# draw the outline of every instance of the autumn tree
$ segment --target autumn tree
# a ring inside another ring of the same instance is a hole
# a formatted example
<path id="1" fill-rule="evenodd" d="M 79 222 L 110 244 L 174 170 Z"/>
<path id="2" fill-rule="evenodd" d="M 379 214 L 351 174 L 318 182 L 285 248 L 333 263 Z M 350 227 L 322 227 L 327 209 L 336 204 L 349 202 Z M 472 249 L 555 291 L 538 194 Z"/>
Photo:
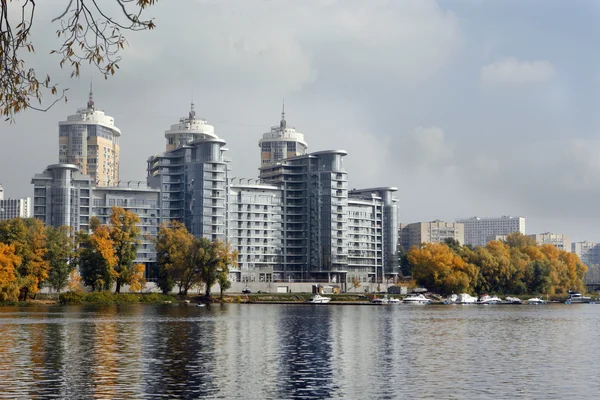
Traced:
<path id="1" fill-rule="evenodd" d="M 232 251 L 230 244 L 216 239 L 213 243 L 204 238 L 199 239 L 203 242 L 202 248 L 206 249 L 201 259 L 201 264 L 197 265 L 201 268 L 202 280 L 206 288 L 205 295 L 210 298 L 211 292 L 211 287 L 217 282 L 220 275 L 223 274 L 228 275 L 230 266 L 237 266 L 238 253 L 237 250 Z"/>
<path id="2" fill-rule="evenodd" d="M 131 271 L 131 278 L 129 282 L 129 288 L 130 292 L 141 292 L 144 288 L 146 284 L 145 275 L 145 265 L 138 263 L 132 266 Z"/>
<path id="3" fill-rule="evenodd" d="M 153 239 L 156 252 L 158 267 L 158 277 L 157 284 L 164 294 L 169 293 L 177 283 L 181 294 L 181 283 L 180 278 L 183 274 L 185 269 L 185 254 L 191 243 L 192 238 L 184 224 L 178 221 L 171 221 L 161 225 L 155 238 Z M 199 274 L 197 274 L 198 280 L 200 279 Z"/>
<path id="4" fill-rule="evenodd" d="M 46 228 L 47 240 L 47 250 L 46 257 L 49 267 L 48 282 L 52 288 L 59 292 L 67 285 L 72 271 L 76 268 L 76 256 L 77 252 L 74 233 L 71 227 L 63 226 L 56 228 L 50 226 Z"/>
<path id="5" fill-rule="evenodd" d="M 115 279 L 115 273 L 111 266 L 116 264 L 116 257 L 108 227 L 94 223 L 95 228 L 91 235 L 84 232 L 78 233 L 78 242 L 80 243 L 79 258 L 79 262 L 81 278 L 85 285 L 91 287 L 92 291 L 101 290 L 109 290 Z M 92 220 L 89 224 L 92 225 Z M 94 217 L 91 219 L 98 219 Z"/>
<path id="6" fill-rule="evenodd" d="M 112 213 L 110 218 L 109 233 L 116 259 L 113 268 L 116 284 L 116 293 L 120 293 L 121 285 L 130 284 L 135 277 L 132 268 L 133 262 L 137 255 L 137 249 L 140 243 L 140 229 L 137 225 L 140 221 L 139 217 L 134 213 L 119 207 L 112 207 Z"/>
<path id="7" fill-rule="evenodd" d="M 56 15 L 52 22 L 56 24 L 58 42 L 54 50 L 43 49 L 58 56 L 60 67 L 66 66 L 71 69 L 71 77 L 78 77 L 84 64 L 94 65 L 105 78 L 114 74 L 121 60 L 120 52 L 127 43 L 122 32 L 153 29 L 155 25 L 153 21 L 142 17 L 144 11 L 158 0 L 76 0 L 63 0 L 62 4 L 57 6 Z M 26 59 L 26 54 L 35 53 L 35 48 L 31 38 L 31 30 L 36 20 L 36 0 L 0 0 L 0 114 L 12 121 L 15 114 L 28 108 L 45 111 L 65 96 L 65 89 L 60 90 L 48 75 L 38 73 L 31 67 Z M 55 97 L 53 103 L 42 105 L 42 97 L 45 91 Z"/>
<path id="8" fill-rule="evenodd" d="M 47 251 L 46 246 L 46 237 L 45 228 L 41 221 L 33 218 L 22 219 L 17 218 L 10 220 L 0 222 L 0 242 L 14 246 L 15 254 L 20 258 L 20 263 L 16 267 L 16 272 L 20 293 L 20 299 L 26 301 L 30 294 L 35 295 L 39 290 L 41 283 L 48 278 L 48 263 L 45 257 Z"/>
<path id="9" fill-rule="evenodd" d="M 426 243 L 420 249 L 415 246 L 408 252 L 408 258 L 412 266 L 412 277 L 420 284 L 430 289 L 438 292 L 444 294 L 468 292 L 472 291 L 478 277 L 478 270 L 471 264 L 466 262 L 452 251 L 448 245 L 440 243 Z"/>
<path id="10" fill-rule="evenodd" d="M 0 243 L 0 302 L 9 301 L 17 301 L 19 296 L 19 286 L 17 281 L 16 268 L 21 262 L 20 258 L 15 253 L 14 245 L 7 245 L 3 243 Z"/>
<path id="11" fill-rule="evenodd" d="M 352 285 L 352 289 L 355 290 L 361 287 L 361 283 L 360 279 L 356 276 L 353 276 L 352 279 L 351 283 Z"/>

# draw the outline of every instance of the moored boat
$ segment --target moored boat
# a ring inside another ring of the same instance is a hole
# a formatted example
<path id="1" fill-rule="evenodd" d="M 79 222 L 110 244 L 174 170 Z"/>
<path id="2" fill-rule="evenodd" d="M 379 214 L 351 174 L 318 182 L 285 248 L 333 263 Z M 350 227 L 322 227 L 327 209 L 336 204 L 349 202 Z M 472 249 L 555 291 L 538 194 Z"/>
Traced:
<path id="1" fill-rule="evenodd" d="M 456 304 L 476 304 L 477 302 L 477 298 L 470 295 L 466 293 L 462 293 L 464 294 L 459 294 L 456 301 Z"/>
<path id="2" fill-rule="evenodd" d="M 591 297 L 586 297 L 581 294 L 582 293 L 571 291 L 569 291 L 569 294 L 565 304 L 581 304 L 590 303 L 591 301 Z"/>
<path id="3" fill-rule="evenodd" d="M 505 300 L 505 304 L 514 304 L 518 305 L 523 303 L 522 300 L 516 297 L 506 297 Z"/>
<path id="4" fill-rule="evenodd" d="M 483 294 L 478 301 L 477 304 L 486 305 L 499 304 L 502 302 L 501 299 L 496 296 L 490 296 L 486 294 Z"/>
<path id="5" fill-rule="evenodd" d="M 535 297 L 536 298 L 529 298 L 531 299 L 527 300 L 527 304 L 533 304 L 535 305 L 539 304 L 543 304 L 547 303 L 543 300 L 539 298 Z"/>
<path id="6" fill-rule="evenodd" d="M 323 304 L 328 303 L 331 299 L 332 298 L 322 296 L 318 294 L 313 294 L 307 301 L 308 303 L 317 304 Z"/>
<path id="7" fill-rule="evenodd" d="M 458 295 L 457 294 L 453 294 L 449 296 L 448 296 L 444 302 L 444 304 L 456 304 L 458 299 Z"/>
<path id="8" fill-rule="evenodd" d="M 371 300 L 372 305 L 373 304 L 377 304 L 380 305 L 389 304 L 389 299 L 385 296 L 380 298 L 376 296 Z"/>
<path id="9" fill-rule="evenodd" d="M 405 297 L 402 301 L 402 303 L 407 304 L 427 304 L 431 303 L 431 300 L 427 298 L 422 294 L 412 294 Z"/>

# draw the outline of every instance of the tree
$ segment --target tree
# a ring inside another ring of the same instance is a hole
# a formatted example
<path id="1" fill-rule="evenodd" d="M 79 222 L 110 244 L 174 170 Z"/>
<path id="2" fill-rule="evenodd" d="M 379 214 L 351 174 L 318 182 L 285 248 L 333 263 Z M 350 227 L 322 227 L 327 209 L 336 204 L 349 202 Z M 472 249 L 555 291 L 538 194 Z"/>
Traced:
<path id="1" fill-rule="evenodd" d="M 16 268 L 21 262 L 20 258 L 15 253 L 14 245 L 7 245 L 3 243 L 0 243 L 0 301 L 17 301 L 19 296 L 19 287 L 17 281 L 17 277 L 15 272 Z"/>
<path id="2" fill-rule="evenodd" d="M 85 285 L 91 287 L 92 291 L 101 290 L 109 290 L 115 278 L 114 270 L 110 267 L 116 263 L 116 257 L 108 227 L 95 224 L 96 228 L 91 235 L 81 232 L 79 234 L 78 240 L 81 244 L 79 258 L 79 262 L 81 277 Z M 92 225 L 92 220 L 89 224 Z"/>
<path id="3" fill-rule="evenodd" d="M 421 249 L 413 247 L 408 254 L 408 258 L 413 268 L 412 276 L 419 283 L 432 290 L 445 294 L 467 292 L 472 291 L 478 278 L 478 270 L 474 265 L 467 263 L 459 256 L 454 253 L 448 245 L 440 243 L 425 243 Z"/>
<path id="4" fill-rule="evenodd" d="M 210 297 L 212 287 L 218 279 L 221 274 L 229 275 L 229 266 L 237 266 L 238 252 L 237 251 L 232 251 L 230 244 L 219 240 L 217 240 L 211 243 L 206 238 L 201 238 L 203 253 L 200 258 L 202 269 L 202 280 L 206 286 L 205 296 Z M 206 246 L 207 241 L 209 245 Z"/>
<path id="5" fill-rule="evenodd" d="M 50 226 L 46 227 L 47 241 L 47 248 L 46 259 L 49 265 L 48 283 L 59 293 L 67 284 L 72 271 L 76 268 L 76 247 L 72 228 L 65 226 L 56 228 Z"/>
<path id="6" fill-rule="evenodd" d="M 130 292 L 141 292 L 144 288 L 146 284 L 145 275 L 145 265 L 139 263 L 132 266 L 132 275 L 131 279 L 129 283 L 129 288 Z"/>
<path id="7" fill-rule="evenodd" d="M 56 32 L 59 40 L 59 47 L 50 52 L 61 57 L 60 66 L 66 65 L 72 70 L 71 77 L 79 76 L 82 63 L 94 65 L 105 78 L 115 73 L 121 60 L 120 52 L 127 43 L 122 31 L 131 31 L 147 30 L 155 28 L 154 20 L 141 18 L 142 12 L 156 3 L 157 0 L 112 0 L 108 6 L 109 1 L 85 0 L 64 0 L 63 6 L 57 11 L 57 16 L 51 21 L 60 23 Z M 48 75 L 41 79 L 25 60 L 24 55 L 36 52 L 30 36 L 35 20 L 36 2 L 32 0 L 24 0 L 18 5 L 11 0 L 0 0 L 0 114 L 12 121 L 15 114 L 28 108 L 45 111 L 65 96 L 66 88 L 59 92 L 57 85 L 53 83 Z M 48 92 L 57 97 L 52 104 L 41 106 L 43 92 Z M 112 4 L 117 11 L 116 15 L 108 11 Z"/>
<path id="8" fill-rule="evenodd" d="M 184 275 L 187 267 L 185 254 L 191 244 L 192 237 L 187 230 L 184 224 L 178 221 L 171 221 L 167 224 L 163 223 L 159 229 L 156 238 L 153 239 L 157 256 L 157 261 L 159 268 L 157 284 L 165 294 L 170 292 L 177 283 L 178 287 L 181 294 L 183 283 L 181 279 Z M 200 280 L 200 273 L 197 274 L 197 284 Z"/>
<path id="9" fill-rule="evenodd" d="M 48 263 L 45 258 L 46 251 L 46 235 L 44 226 L 39 220 L 31 218 L 24 219 L 16 218 L 11 220 L 0 223 L 0 242 L 14 245 L 16 255 L 20 258 L 21 262 L 16 269 L 16 273 L 20 290 L 20 299 L 26 301 L 30 293 L 34 295 L 39 291 L 40 284 L 48 277 Z"/>
<path id="10" fill-rule="evenodd" d="M 134 213 L 118 207 L 112 207 L 112 213 L 110 219 L 110 226 L 109 230 L 116 260 L 115 264 L 113 265 L 114 275 L 116 279 L 116 288 L 115 293 L 120 293 L 121 285 L 130 284 L 134 278 L 132 267 L 133 262 L 137 255 L 137 249 L 140 243 L 139 234 L 140 236 L 140 229 L 137 225 L 140 221 L 139 217 Z"/>
<path id="11" fill-rule="evenodd" d="M 232 284 L 230 280 L 229 279 L 228 273 L 225 273 L 225 271 L 220 271 L 217 278 L 220 288 L 220 296 L 221 300 L 223 299 L 223 295 L 224 291 L 230 289 Z"/>

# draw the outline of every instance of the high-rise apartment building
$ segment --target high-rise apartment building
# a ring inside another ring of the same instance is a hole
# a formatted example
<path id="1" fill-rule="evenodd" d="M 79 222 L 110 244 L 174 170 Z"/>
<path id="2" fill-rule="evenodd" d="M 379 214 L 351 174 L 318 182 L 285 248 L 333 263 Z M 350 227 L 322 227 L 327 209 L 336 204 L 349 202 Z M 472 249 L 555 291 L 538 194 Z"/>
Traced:
<path id="1" fill-rule="evenodd" d="M 28 198 L 12 199 L 11 198 L 5 199 L 4 196 L 4 190 L 1 184 L 0 186 L 0 220 L 7 220 L 15 218 L 28 218 L 32 216 L 32 211 L 31 198 L 27 197 Z"/>
<path id="2" fill-rule="evenodd" d="M 261 149 L 261 167 L 274 162 L 288 158 L 304 155 L 307 153 L 307 144 L 304 140 L 304 135 L 298 132 L 292 127 L 288 127 L 285 118 L 285 110 L 282 111 L 280 125 L 272 127 L 270 132 L 264 133 L 262 139 L 259 140 L 259 146 Z"/>
<path id="3" fill-rule="evenodd" d="M 171 126 L 164 134 L 167 141 L 167 151 L 150 157 L 147 162 L 147 185 L 160 191 L 161 222 L 176 220 L 183 222 L 190 233 L 198 237 L 205 237 L 210 240 L 226 240 L 227 230 L 227 167 L 224 154 L 227 150 L 224 146 L 227 142 L 218 138 L 214 131 L 214 127 L 207 124 L 205 119 L 196 119 L 193 102 L 188 118 L 181 118 L 179 123 Z"/>
<path id="4" fill-rule="evenodd" d="M 233 249 L 238 251 L 238 266 L 229 267 L 232 281 L 251 282 L 270 282 L 283 280 L 283 272 L 281 268 L 281 258 L 282 246 L 281 235 L 282 231 L 281 208 L 281 191 L 277 186 L 262 185 L 256 184 L 252 185 L 230 184 L 228 188 L 228 230 L 227 239 Z"/>
<path id="5" fill-rule="evenodd" d="M 456 222 L 447 222 L 437 220 L 429 222 L 420 222 L 408 224 L 399 224 L 399 243 L 406 253 L 414 246 L 420 247 L 422 243 L 443 243 L 447 239 L 452 239 L 457 240 L 462 246 L 465 241 L 464 224 Z"/>
<path id="6" fill-rule="evenodd" d="M 525 235 L 525 218 L 513 216 L 502 216 L 500 217 L 492 217 L 488 218 L 474 217 L 463 219 L 457 219 L 456 222 L 464 224 L 464 242 L 466 245 L 479 246 L 483 246 L 487 243 L 488 238 L 500 235 L 506 235 L 511 233 L 518 232 Z"/>
<path id="7" fill-rule="evenodd" d="M 78 109 L 75 115 L 68 116 L 66 121 L 59 122 L 59 164 L 72 164 L 78 167 L 82 174 L 90 176 L 96 186 L 104 187 L 117 186 L 119 182 L 119 166 L 120 148 L 119 144 L 121 132 L 114 124 L 114 119 L 95 107 L 92 89 L 90 88 L 89 100 L 86 108 Z"/>

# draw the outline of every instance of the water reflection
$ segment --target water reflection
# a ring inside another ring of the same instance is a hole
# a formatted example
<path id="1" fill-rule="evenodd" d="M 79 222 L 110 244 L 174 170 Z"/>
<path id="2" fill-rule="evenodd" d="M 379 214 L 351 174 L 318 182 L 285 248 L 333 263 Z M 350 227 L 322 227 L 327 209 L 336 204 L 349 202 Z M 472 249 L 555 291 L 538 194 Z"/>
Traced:
<path id="1" fill-rule="evenodd" d="M 174 306 L 80 307 L 0 308 L 0 398 L 221 398 L 270 399 L 293 398 L 376 398 L 380 399 L 415 398 L 595 398 L 600 389 L 595 368 L 600 358 L 600 345 L 596 333 L 600 315 L 600 306 L 586 305 L 534 307 L 522 306 L 510 307 L 413 307 L 247 305 L 231 304 L 200 308 Z"/>

